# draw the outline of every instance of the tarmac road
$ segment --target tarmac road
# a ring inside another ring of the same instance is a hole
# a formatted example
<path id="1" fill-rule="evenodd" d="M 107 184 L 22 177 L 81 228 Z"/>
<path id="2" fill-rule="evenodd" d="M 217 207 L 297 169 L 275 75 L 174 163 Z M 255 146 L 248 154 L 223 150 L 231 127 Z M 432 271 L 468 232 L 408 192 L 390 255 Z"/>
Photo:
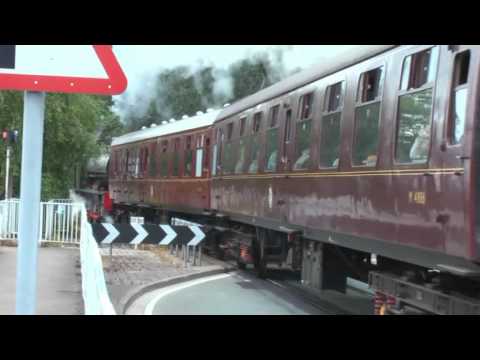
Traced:
<path id="1" fill-rule="evenodd" d="M 260 279 L 245 272 L 232 272 L 232 273 L 217 275 L 187 282 L 154 291 L 136 301 L 137 315 L 139 310 L 148 315 L 307 315 L 311 314 L 318 315 L 325 314 L 322 310 L 306 302 L 300 297 L 294 294 L 288 289 L 280 284 Z M 132 310 L 126 312 L 132 313 Z"/>

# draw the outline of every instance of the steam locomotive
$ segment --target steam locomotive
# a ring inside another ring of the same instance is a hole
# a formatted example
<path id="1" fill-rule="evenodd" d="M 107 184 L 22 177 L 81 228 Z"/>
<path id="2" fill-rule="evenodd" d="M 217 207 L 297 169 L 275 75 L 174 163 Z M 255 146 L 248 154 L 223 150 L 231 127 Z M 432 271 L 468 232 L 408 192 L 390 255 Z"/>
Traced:
<path id="1" fill-rule="evenodd" d="M 348 276 L 368 283 L 375 292 L 376 313 L 389 314 L 429 313 L 440 314 L 480 314 L 480 173 L 480 151 L 479 92 L 480 47 L 463 45 L 364 46 L 302 72 L 226 107 L 163 123 L 115 138 L 112 144 L 108 175 L 109 195 L 112 200 L 112 211 L 117 221 L 128 221 L 129 216 L 143 216 L 146 222 L 165 223 L 175 216 L 203 224 L 210 229 L 209 246 L 218 254 L 235 256 L 240 267 L 252 264 L 260 276 L 265 276 L 269 267 L 276 265 L 300 271 L 303 285 L 312 289 L 345 291 Z"/>

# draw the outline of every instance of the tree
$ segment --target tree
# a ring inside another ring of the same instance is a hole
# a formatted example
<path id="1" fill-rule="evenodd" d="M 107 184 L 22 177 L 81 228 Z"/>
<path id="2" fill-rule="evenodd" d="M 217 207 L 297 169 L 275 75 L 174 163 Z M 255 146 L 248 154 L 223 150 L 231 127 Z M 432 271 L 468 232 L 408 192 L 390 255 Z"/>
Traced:
<path id="1" fill-rule="evenodd" d="M 109 98 L 96 96 L 73 94 L 48 94 L 46 100 L 44 146 L 42 178 L 42 199 L 61 198 L 68 195 L 68 190 L 73 187 L 75 170 L 85 165 L 90 158 L 96 157 L 107 150 L 111 137 L 118 135 L 123 132 L 123 128 L 118 118 L 110 110 Z M 20 180 L 23 101 L 22 92 L 0 92 L 0 124 L 2 128 L 16 129 L 20 131 L 18 144 L 13 147 L 11 166 L 14 189 L 13 195 L 18 197 Z M 0 176 L 5 177 L 5 146 L 0 152 Z M 0 184 L 2 190 L 4 184 Z"/>
<path id="2" fill-rule="evenodd" d="M 286 73 L 283 63 L 282 51 L 275 52 L 273 62 L 267 53 L 260 53 L 253 57 L 240 60 L 230 66 L 229 71 L 233 81 L 233 91 L 232 102 L 253 94 L 279 81 L 285 77 Z"/>
<path id="3" fill-rule="evenodd" d="M 212 108 L 220 108 L 226 103 L 232 103 L 256 92 L 284 78 L 286 73 L 283 63 L 282 50 L 272 53 L 260 53 L 248 58 L 240 60 L 231 65 L 228 69 L 216 68 L 212 65 L 198 67 L 194 69 L 186 66 L 180 66 L 160 72 L 156 79 L 154 94 L 143 114 L 139 105 L 128 108 L 125 102 L 120 101 L 117 106 L 125 115 L 126 130 L 131 131 L 139 130 L 143 126 L 149 126 L 153 123 L 159 124 L 163 121 L 173 118 L 179 119 L 184 115 L 193 116 L 197 111 Z M 138 95 L 135 104 L 145 104 L 145 98 L 151 94 L 143 93 Z"/>

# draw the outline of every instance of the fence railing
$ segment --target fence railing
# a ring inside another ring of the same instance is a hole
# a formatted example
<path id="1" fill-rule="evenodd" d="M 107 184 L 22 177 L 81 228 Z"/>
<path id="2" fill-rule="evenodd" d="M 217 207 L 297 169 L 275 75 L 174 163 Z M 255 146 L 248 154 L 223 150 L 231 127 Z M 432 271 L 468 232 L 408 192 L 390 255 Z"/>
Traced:
<path id="1" fill-rule="evenodd" d="M 18 236 L 19 205 L 19 199 L 8 199 L 0 202 L 0 239 L 7 240 L 16 240 Z"/>
<path id="2" fill-rule="evenodd" d="M 81 213 L 84 208 L 83 203 L 75 203 L 67 199 L 54 200 L 56 201 L 41 202 L 39 225 L 39 242 L 44 242 L 68 244 L 80 244 L 81 234 Z M 9 199 L 0 201 L 0 239 L 5 240 L 17 240 L 18 236 L 19 216 L 19 199 Z"/>
<path id="3" fill-rule="evenodd" d="M 79 244 L 81 239 L 81 231 L 82 221 L 81 216 L 84 205 L 80 203 L 53 202 L 41 203 L 40 222 L 40 242 L 46 242 L 68 244 Z"/>

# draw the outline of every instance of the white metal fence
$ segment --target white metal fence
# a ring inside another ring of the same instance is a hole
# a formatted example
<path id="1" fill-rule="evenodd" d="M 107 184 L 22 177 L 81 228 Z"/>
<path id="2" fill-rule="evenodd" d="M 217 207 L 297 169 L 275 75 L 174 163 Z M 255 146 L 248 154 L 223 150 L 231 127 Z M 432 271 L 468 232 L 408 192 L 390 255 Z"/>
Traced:
<path id="1" fill-rule="evenodd" d="M 74 203 L 70 200 L 66 199 L 54 200 L 56 201 L 41 202 L 39 225 L 40 242 L 46 242 L 68 244 L 80 244 L 81 234 L 81 213 L 85 206 L 81 203 Z M 17 240 L 18 236 L 19 214 L 19 199 L 9 199 L 0 201 L 0 239 L 5 240 Z"/>
<path id="2" fill-rule="evenodd" d="M 0 202 L 0 239 L 5 240 L 16 240 L 18 235 L 18 226 L 19 204 L 19 199 L 8 199 Z"/>
<path id="3" fill-rule="evenodd" d="M 68 244 L 79 244 L 81 239 L 82 221 L 81 217 L 84 207 L 83 203 L 51 202 L 41 203 L 40 222 L 40 241 L 44 242 L 48 242 Z"/>

